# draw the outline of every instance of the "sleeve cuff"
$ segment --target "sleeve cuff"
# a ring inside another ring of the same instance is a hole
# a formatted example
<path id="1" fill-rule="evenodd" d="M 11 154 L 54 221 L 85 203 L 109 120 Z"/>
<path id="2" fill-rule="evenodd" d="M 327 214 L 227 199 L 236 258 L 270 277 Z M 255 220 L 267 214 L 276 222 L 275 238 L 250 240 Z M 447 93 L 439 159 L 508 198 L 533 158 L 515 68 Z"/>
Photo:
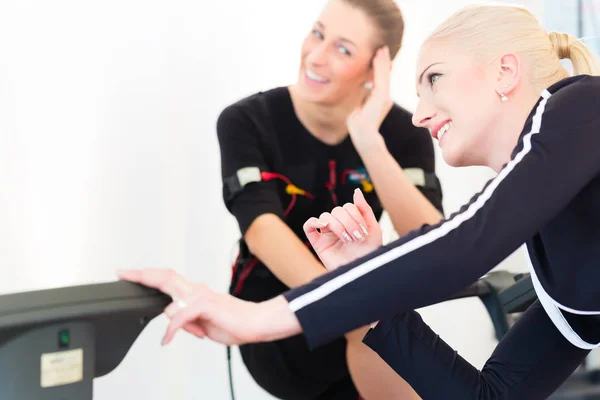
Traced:
<path id="1" fill-rule="evenodd" d="M 296 316 L 302 328 L 306 343 L 311 351 L 321 346 L 326 345 L 344 336 L 345 333 L 352 330 L 352 315 L 355 311 L 349 307 L 345 297 L 330 296 L 325 305 L 318 302 L 312 302 L 306 303 L 306 299 L 302 295 L 318 287 L 318 283 L 320 278 L 313 282 L 290 290 L 284 294 L 290 309 Z"/>
<path id="2" fill-rule="evenodd" d="M 375 325 L 377 326 L 370 328 L 363 339 L 363 343 L 371 349 L 376 353 L 383 359 L 385 354 L 388 341 L 389 340 L 388 335 L 390 330 L 394 325 L 395 321 L 397 317 L 389 318 L 380 321 Z"/>
<path id="3" fill-rule="evenodd" d="M 311 307 L 303 307 L 298 310 L 294 301 L 294 300 L 303 294 L 296 289 L 292 289 L 283 294 L 288 302 L 288 306 L 290 309 L 296 316 L 300 324 L 308 347 L 311 352 L 328 341 L 323 336 L 323 330 L 327 329 L 327 320 L 324 324 L 318 313 L 312 312 Z"/>

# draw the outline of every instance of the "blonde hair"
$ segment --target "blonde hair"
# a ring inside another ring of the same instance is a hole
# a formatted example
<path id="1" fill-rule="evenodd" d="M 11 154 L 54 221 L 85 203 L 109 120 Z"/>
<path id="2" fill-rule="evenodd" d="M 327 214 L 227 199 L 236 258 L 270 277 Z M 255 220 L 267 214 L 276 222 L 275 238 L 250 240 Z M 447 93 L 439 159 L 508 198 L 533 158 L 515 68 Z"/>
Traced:
<path id="1" fill-rule="evenodd" d="M 574 75 L 600 75 L 600 64 L 587 46 L 569 34 L 556 32 L 547 32 L 532 13 L 523 7 L 497 4 L 470 5 L 453 14 L 434 31 L 427 40 L 455 41 L 472 54 L 490 61 L 504 52 L 514 52 L 520 55 L 530 67 L 529 76 L 534 87 L 545 88 L 571 75 L 561 63 L 560 59 L 569 59 L 573 66 Z"/>

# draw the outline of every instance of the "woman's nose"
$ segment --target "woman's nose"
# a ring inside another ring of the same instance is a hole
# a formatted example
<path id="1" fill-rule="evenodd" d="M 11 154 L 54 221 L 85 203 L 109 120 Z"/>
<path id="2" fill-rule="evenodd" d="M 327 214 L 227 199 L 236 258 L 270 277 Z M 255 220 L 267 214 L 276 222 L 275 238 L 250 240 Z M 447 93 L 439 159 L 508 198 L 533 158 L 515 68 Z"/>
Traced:
<path id="1" fill-rule="evenodd" d="M 306 58 L 307 64 L 310 65 L 323 65 L 326 61 L 327 54 L 326 43 L 321 43 L 317 45 L 310 50 Z"/>
<path id="2" fill-rule="evenodd" d="M 432 107 L 428 106 L 426 102 L 420 99 L 414 114 L 412 118 L 413 125 L 418 127 L 431 128 L 431 122 L 436 115 Z"/>

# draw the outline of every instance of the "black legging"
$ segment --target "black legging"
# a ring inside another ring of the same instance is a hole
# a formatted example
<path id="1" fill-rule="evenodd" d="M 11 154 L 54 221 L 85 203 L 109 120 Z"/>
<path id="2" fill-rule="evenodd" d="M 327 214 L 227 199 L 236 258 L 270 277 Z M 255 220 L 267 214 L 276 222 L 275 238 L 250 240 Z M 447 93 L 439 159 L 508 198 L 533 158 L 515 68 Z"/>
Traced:
<path id="1" fill-rule="evenodd" d="M 546 399 L 562 384 L 581 363 L 589 352 L 573 346 L 557 330 L 537 300 L 522 316 L 501 341 L 481 371 L 472 366 L 427 326 L 416 311 L 400 314 L 389 320 L 382 321 L 365 337 L 364 342 L 375 351 L 416 390 L 423 400 L 451 399 L 470 400 L 497 399 L 526 400 Z M 589 338 L 597 338 L 600 332 L 600 323 L 594 318 L 577 316 L 569 318 L 572 325 L 585 332 Z"/>
<path id="2" fill-rule="evenodd" d="M 351 378 L 347 363 L 346 353 L 347 343 L 346 338 L 342 337 L 328 344 L 311 351 L 303 335 L 297 335 L 292 337 L 275 341 L 246 344 L 239 346 L 242 359 L 249 373 L 258 385 L 273 396 L 285 400 L 359 400 L 359 394 Z M 249 276 L 241 292 L 235 295 L 241 299 L 254 302 L 264 301 L 278 295 L 287 288 L 283 286 L 273 287 L 258 274 Z"/>
<path id="3" fill-rule="evenodd" d="M 303 336 L 299 335 L 293 337 L 272 342 L 255 343 L 240 346 L 240 351 L 243 361 L 254 380 L 265 390 L 275 397 L 285 400 L 359 400 L 359 394 L 351 378 L 346 361 L 346 339 L 342 338 L 335 341 L 326 346 L 310 351 Z"/>

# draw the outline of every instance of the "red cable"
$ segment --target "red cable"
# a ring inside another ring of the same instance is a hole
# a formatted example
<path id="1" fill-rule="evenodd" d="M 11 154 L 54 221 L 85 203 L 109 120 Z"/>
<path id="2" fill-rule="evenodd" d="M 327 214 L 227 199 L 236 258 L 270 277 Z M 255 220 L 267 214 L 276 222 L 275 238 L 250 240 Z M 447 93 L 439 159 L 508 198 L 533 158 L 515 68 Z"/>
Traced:
<path id="1" fill-rule="evenodd" d="M 270 172 L 261 172 L 261 177 L 265 180 L 280 179 L 290 186 L 295 186 L 288 177 L 284 175 L 276 173 Z M 297 194 L 291 194 L 292 198 L 285 211 L 283 216 L 288 216 L 295 204 L 297 200 Z M 304 191 L 305 196 L 314 199 L 314 195 L 308 192 Z"/>
<path id="2" fill-rule="evenodd" d="M 235 294 L 239 294 L 243 288 L 243 284 L 259 261 L 255 256 L 246 267 L 242 268 L 238 282 L 237 282 L 233 292 L 235 296 Z M 288 185 L 294 186 L 290 179 L 285 176 L 281 174 L 269 172 L 261 172 L 262 179 L 267 180 L 276 179 L 280 179 Z M 284 213 L 284 216 L 286 216 L 290 213 L 296 202 L 297 198 L 297 194 L 291 194 L 292 199 L 289 204 Z M 240 255 L 239 253 L 232 269 L 232 280 L 234 279 L 237 268 L 237 263 L 239 259 Z M 313 195 L 307 192 L 305 192 L 307 196 L 314 199 Z"/>
<path id="3" fill-rule="evenodd" d="M 244 282 L 258 262 L 258 258 L 253 258 L 248 265 L 244 268 L 243 269 L 240 275 L 240 277 L 234 289 L 234 294 L 239 294 L 241 291 L 243 287 Z"/>
<path id="4" fill-rule="evenodd" d="M 241 255 L 240 251 L 239 253 L 238 251 L 238 255 L 237 255 L 232 267 L 232 272 L 231 280 L 232 282 L 235 277 L 235 274 L 237 270 L 237 264 Z"/>
<path id="5" fill-rule="evenodd" d="M 275 178 L 283 180 L 286 184 L 291 185 L 292 185 L 292 182 L 285 176 L 281 174 L 270 172 L 261 172 L 261 176 L 264 180 L 268 180 L 275 179 Z"/>
<path id="6" fill-rule="evenodd" d="M 335 188 L 336 184 L 336 173 L 335 175 L 336 162 L 335 160 L 331 160 L 329 163 L 330 171 L 330 179 L 329 181 L 331 185 Z"/>
<path id="7" fill-rule="evenodd" d="M 286 209 L 284 213 L 284 217 L 287 217 L 291 211 L 294 206 L 296 202 L 296 194 L 291 194 L 292 198 Z"/>
<path id="8" fill-rule="evenodd" d="M 276 173 L 268 172 L 261 172 L 261 176 L 264 180 L 279 179 L 283 180 L 287 185 L 295 187 L 303 191 L 303 195 L 312 199 L 316 198 L 315 197 L 314 195 L 306 191 L 299 188 L 295 185 L 292 182 L 289 178 L 284 175 Z"/>
<path id="9" fill-rule="evenodd" d="M 337 196 L 335 192 L 336 184 L 336 174 L 335 176 L 336 161 L 332 160 L 329 162 L 330 176 L 329 180 L 330 181 L 325 184 L 326 187 L 329 191 L 333 201 L 336 206 L 338 202 Z"/>

